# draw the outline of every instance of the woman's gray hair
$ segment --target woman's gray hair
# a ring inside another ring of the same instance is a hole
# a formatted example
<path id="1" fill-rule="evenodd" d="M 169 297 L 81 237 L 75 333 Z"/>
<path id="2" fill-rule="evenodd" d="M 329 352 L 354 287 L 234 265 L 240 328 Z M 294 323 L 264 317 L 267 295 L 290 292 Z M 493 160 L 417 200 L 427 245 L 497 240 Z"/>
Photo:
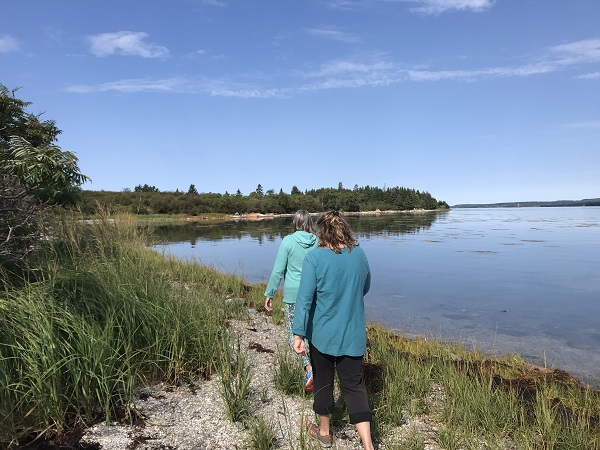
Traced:
<path id="1" fill-rule="evenodd" d="M 314 229 L 312 219 L 309 212 L 303 209 L 299 209 L 294 215 L 293 219 L 293 223 L 294 231 L 305 231 L 313 234 Z"/>

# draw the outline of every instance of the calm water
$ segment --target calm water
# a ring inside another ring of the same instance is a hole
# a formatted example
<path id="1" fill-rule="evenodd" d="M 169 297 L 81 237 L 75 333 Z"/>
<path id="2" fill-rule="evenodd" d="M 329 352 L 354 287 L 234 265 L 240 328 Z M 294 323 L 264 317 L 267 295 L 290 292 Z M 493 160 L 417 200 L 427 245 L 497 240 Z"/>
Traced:
<path id="1" fill-rule="evenodd" d="M 489 352 L 502 353 L 512 351 L 521 354 L 531 362 L 561 368 L 594 385 L 600 385 L 600 233 L 600 207 L 580 207 L 576 208 L 536 208 L 458 209 L 440 213 L 406 214 L 354 217 L 347 218 L 369 259 L 373 276 L 371 290 L 365 300 L 370 321 L 380 322 L 407 335 L 423 335 L 461 342 Z M 196 224 L 158 229 L 155 234 L 166 243 L 154 246 L 158 250 L 211 265 L 219 270 L 239 274 L 250 282 L 267 281 L 281 240 L 290 230 L 291 218 L 250 222 L 241 221 L 209 226 Z"/>

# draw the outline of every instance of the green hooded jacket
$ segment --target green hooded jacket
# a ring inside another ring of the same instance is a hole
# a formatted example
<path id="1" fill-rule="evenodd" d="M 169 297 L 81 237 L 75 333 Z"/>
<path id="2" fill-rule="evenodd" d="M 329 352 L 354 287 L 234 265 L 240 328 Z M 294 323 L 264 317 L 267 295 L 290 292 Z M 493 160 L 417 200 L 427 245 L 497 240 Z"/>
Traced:
<path id="1" fill-rule="evenodd" d="M 303 231 L 297 231 L 292 234 L 285 237 L 280 245 L 272 272 L 264 296 L 272 298 L 275 294 L 283 277 L 284 278 L 283 299 L 284 303 L 295 304 L 302 271 L 302 267 L 305 255 L 311 250 L 317 246 L 318 240 L 315 234 Z"/>

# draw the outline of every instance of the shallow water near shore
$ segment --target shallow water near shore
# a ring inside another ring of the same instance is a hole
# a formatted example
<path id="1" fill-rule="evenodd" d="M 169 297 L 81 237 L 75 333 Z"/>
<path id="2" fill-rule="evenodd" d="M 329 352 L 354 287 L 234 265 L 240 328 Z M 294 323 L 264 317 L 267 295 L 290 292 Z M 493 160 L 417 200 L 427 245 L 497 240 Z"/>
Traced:
<path id="1" fill-rule="evenodd" d="M 566 370 L 585 383 L 600 387 L 600 283 L 600 207 L 524 208 L 459 209 L 443 212 L 347 216 L 348 221 L 368 256 L 373 276 L 372 288 L 365 300 L 369 320 L 381 323 L 408 336 L 417 335 L 459 342 L 492 353 L 516 352 L 535 364 Z M 152 247 L 183 259 L 193 259 L 224 272 L 234 273 L 253 283 L 267 281 L 281 240 L 291 229 L 291 219 L 287 217 L 260 221 L 234 221 L 209 225 L 198 223 L 157 228 L 154 235 L 162 242 Z"/>

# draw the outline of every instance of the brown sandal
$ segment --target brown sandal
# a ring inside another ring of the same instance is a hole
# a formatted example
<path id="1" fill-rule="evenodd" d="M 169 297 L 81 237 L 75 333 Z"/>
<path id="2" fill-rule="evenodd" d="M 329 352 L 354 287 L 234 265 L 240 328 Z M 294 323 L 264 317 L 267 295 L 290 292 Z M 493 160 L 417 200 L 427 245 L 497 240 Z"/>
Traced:
<path id="1" fill-rule="evenodd" d="M 327 448 L 331 448 L 332 444 L 333 437 L 331 431 L 328 435 L 324 436 L 320 434 L 320 427 L 315 424 L 311 423 L 307 427 L 308 432 L 311 438 L 318 440 L 322 447 Z"/>

